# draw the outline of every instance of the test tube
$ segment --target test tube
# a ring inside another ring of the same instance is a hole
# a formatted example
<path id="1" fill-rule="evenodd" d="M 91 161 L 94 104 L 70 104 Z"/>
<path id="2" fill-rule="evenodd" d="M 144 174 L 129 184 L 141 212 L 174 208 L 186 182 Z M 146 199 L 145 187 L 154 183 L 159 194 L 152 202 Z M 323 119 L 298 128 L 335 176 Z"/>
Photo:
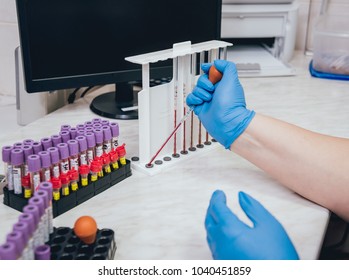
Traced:
<path id="1" fill-rule="evenodd" d="M 88 164 L 87 157 L 87 140 L 85 136 L 81 135 L 74 138 L 78 141 L 79 145 L 79 152 L 80 150 L 79 157 L 79 165 L 86 165 Z"/>
<path id="2" fill-rule="evenodd" d="M 126 153 L 125 144 L 124 144 L 120 146 L 119 145 L 116 149 L 117 154 L 118 152 L 119 160 L 121 165 L 126 165 L 126 156 L 125 158 Z"/>
<path id="3" fill-rule="evenodd" d="M 24 154 L 22 149 L 16 148 L 11 150 L 11 156 L 12 174 L 14 193 L 17 194 L 22 194 L 22 183 L 21 181 L 23 174 Z"/>
<path id="4" fill-rule="evenodd" d="M 33 148 L 32 150 L 32 146 L 27 145 L 23 145 L 22 148 L 24 154 L 24 158 L 23 173 L 24 176 L 29 174 L 27 160 L 28 162 L 28 156 L 34 153 Z"/>
<path id="5" fill-rule="evenodd" d="M 100 172 L 101 167 L 98 161 L 94 160 L 93 160 L 90 166 L 91 180 L 92 182 L 97 181 L 99 172 Z"/>
<path id="6" fill-rule="evenodd" d="M 93 124 L 98 123 L 99 123 L 103 120 L 100 118 L 93 118 L 92 121 Z"/>
<path id="7" fill-rule="evenodd" d="M 16 226 L 15 224 L 14 226 L 26 229 L 25 233 L 27 234 L 28 238 L 27 244 L 28 250 L 28 259 L 34 259 L 34 234 L 36 229 L 35 218 L 33 214 L 31 213 L 21 213 L 18 219 L 18 223 L 23 225 Z"/>
<path id="8" fill-rule="evenodd" d="M 77 135 L 77 128 L 73 127 L 69 129 L 69 131 L 71 139 L 75 139 Z"/>
<path id="9" fill-rule="evenodd" d="M 77 124 L 76 126 L 77 130 L 84 130 L 85 126 L 84 124 Z"/>
<path id="10" fill-rule="evenodd" d="M 50 234 L 53 233 L 53 211 L 52 207 L 53 191 L 53 184 L 50 182 L 42 182 L 41 184 L 40 182 L 39 190 L 42 191 L 46 192 L 48 195 L 48 204 L 49 202 L 48 211 L 49 231 Z M 37 194 L 40 195 L 40 193 Z"/>
<path id="11" fill-rule="evenodd" d="M 103 119 L 102 121 L 101 119 L 101 124 L 104 126 L 109 126 L 109 122 L 110 124 L 109 120 Z"/>
<path id="12" fill-rule="evenodd" d="M 32 144 L 32 146 L 34 154 L 38 154 L 38 152 L 43 151 L 43 147 L 41 143 L 42 142 L 34 141 Z"/>
<path id="13" fill-rule="evenodd" d="M 46 151 L 42 151 L 37 154 L 40 156 L 41 164 L 41 181 L 44 181 L 49 182 L 51 179 L 51 159 L 50 152 Z"/>
<path id="14" fill-rule="evenodd" d="M 79 168 L 79 172 L 81 180 L 80 180 L 82 188 L 83 187 L 88 185 L 88 175 L 90 171 L 90 169 L 88 165 L 80 165 Z"/>
<path id="15" fill-rule="evenodd" d="M 29 199 L 28 204 L 29 205 L 37 205 L 39 209 L 39 227 L 41 227 L 41 231 L 44 241 L 42 244 L 48 241 L 49 241 L 49 236 L 48 215 L 48 209 L 47 211 L 48 205 L 48 196 L 46 192 L 40 194 L 42 194 L 43 195 L 38 195 L 35 193 L 33 197 Z"/>
<path id="16" fill-rule="evenodd" d="M 84 123 L 85 127 L 92 127 L 93 126 L 93 122 L 91 121 L 87 121 Z"/>
<path id="17" fill-rule="evenodd" d="M 112 141 L 112 149 L 116 149 L 118 146 L 119 131 L 119 127 L 118 123 L 114 122 L 111 122 L 109 125 L 111 130 L 112 138 L 111 143 Z"/>
<path id="18" fill-rule="evenodd" d="M 119 168 L 118 160 L 119 158 L 118 153 L 114 150 L 109 153 L 112 169 L 113 167 L 113 170 L 115 170 Z"/>
<path id="19" fill-rule="evenodd" d="M 94 159 L 95 155 L 94 149 L 96 144 L 95 140 L 95 136 L 93 132 L 86 132 L 85 135 L 87 142 L 87 148 L 88 146 L 87 153 L 87 157 L 88 165 L 90 165 Z"/>
<path id="20" fill-rule="evenodd" d="M 46 137 L 41 139 L 41 143 L 43 147 L 44 150 L 46 150 L 51 147 L 53 146 L 53 145 L 52 141 L 50 137 Z"/>
<path id="21" fill-rule="evenodd" d="M 63 130 L 65 131 L 60 131 L 59 134 L 61 136 L 62 140 L 63 143 L 67 143 L 67 141 L 71 139 L 70 134 L 68 130 Z"/>
<path id="22" fill-rule="evenodd" d="M 60 174 L 60 164 L 59 149 L 56 147 L 51 147 L 46 150 L 50 153 L 51 163 L 51 177 L 59 178 Z"/>
<path id="23" fill-rule="evenodd" d="M 69 159 L 69 148 L 67 143 L 60 143 L 56 145 L 59 151 L 60 157 L 60 174 L 68 174 L 66 173 L 70 170 Z"/>
<path id="24" fill-rule="evenodd" d="M 103 133 L 102 129 L 94 129 L 93 132 L 95 135 L 96 146 L 95 147 L 95 157 L 101 157 L 103 153 Z"/>
<path id="25" fill-rule="evenodd" d="M 51 179 L 52 186 L 53 190 L 52 192 L 53 200 L 56 201 L 60 200 L 61 194 L 61 182 L 60 178 L 55 178 L 55 177 Z"/>
<path id="26" fill-rule="evenodd" d="M 28 168 L 30 175 L 30 180 L 32 193 L 34 193 L 38 190 L 40 182 L 41 182 L 41 173 L 40 175 L 41 167 L 41 160 L 39 155 L 34 154 L 28 156 Z"/>
<path id="27" fill-rule="evenodd" d="M 60 131 L 68 131 L 71 127 L 72 126 L 68 124 L 64 124 L 62 125 L 61 126 Z"/>
<path id="28" fill-rule="evenodd" d="M 94 123 L 92 127 L 95 129 L 101 129 L 103 125 L 101 124 L 103 123 Z"/>
<path id="29" fill-rule="evenodd" d="M 13 148 L 22 148 L 23 144 L 22 142 L 17 142 L 13 144 Z"/>
<path id="30" fill-rule="evenodd" d="M 21 222 L 19 221 L 13 225 L 13 231 L 18 231 L 22 232 L 24 243 L 24 247 L 22 253 L 22 258 L 26 260 L 33 260 L 33 252 L 32 248 L 30 244 L 30 237 L 31 235 L 29 226 L 27 222 Z"/>
<path id="31" fill-rule="evenodd" d="M 103 154 L 101 157 L 102 167 L 104 172 L 107 174 L 111 172 L 110 162 L 110 158 L 109 154 Z"/>
<path id="32" fill-rule="evenodd" d="M 32 215 L 34 219 L 33 218 L 34 223 L 33 242 L 33 249 L 34 249 L 38 246 L 44 243 L 44 238 L 42 230 L 42 226 L 40 227 L 39 225 L 41 217 L 40 218 L 40 213 L 41 211 L 37 205 L 30 204 L 32 205 L 27 204 L 27 205 L 23 207 L 23 213 L 27 213 Z"/>
<path id="33" fill-rule="evenodd" d="M 73 139 L 69 140 L 68 141 L 67 143 L 68 145 L 70 157 L 69 155 L 70 169 L 75 169 L 77 172 L 79 165 L 79 143 L 77 140 Z"/>
<path id="34" fill-rule="evenodd" d="M 31 146 L 34 142 L 34 140 L 30 139 L 25 139 L 24 141 L 23 139 L 23 144 L 26 145 L 27 145 Z"/>
<path id="35" fill-rule="evenodd" d="M 69 186 L 70 180 L 67 172 L 66 174 L 62 174 L 60 175 L 61 187 L 62 196 L 68 196 L 70 193 Z"/>
<path id="36" fill-rule="evenodd" d="M 6 146 L 2 147 L 2 159 L 4 163 L 4 170 L 5 178 L 7 182 L 7 187 L 9 191 L 13 191 L 13 184 L 12 173 L 11 154 L 11 150 L 14 148 L 11 146 Z"/>
<path id="37" fill-rule="evenodd" d="M 71 169 L 68 173 L 68 174 L 70 181 L 70 185 L 71 189 L 73 192 L 78 190 L 78 186 L 79 176 L 78 170 L 74 169 Z"/>
<path id="38" fill-rule="evenodd" d="M 32 195 L 32 191 L 30 181 L 30 175 L 28 172 L 28 174 L 22 177 L 21 182 L 24 192 L 24 198 L 25 198 L 29 199 Z"/>
<path id="39" fill-rule="evenodd" d="M 112 143 L 111 144 L 112 137 L 111 130 L 109 126 L 108 125 L 104 125 L 102 128 L 103 132 L 103 152 L 107 154 L 111 151 Z"/>
<path id="40" fill-rule="evenodd" d="M 35 260 L 50 260 L 51 252 L 51 247 L 49 245 L 45 244 L 38 246 L 35 250 L 34 254 L 35 256 Z"/>

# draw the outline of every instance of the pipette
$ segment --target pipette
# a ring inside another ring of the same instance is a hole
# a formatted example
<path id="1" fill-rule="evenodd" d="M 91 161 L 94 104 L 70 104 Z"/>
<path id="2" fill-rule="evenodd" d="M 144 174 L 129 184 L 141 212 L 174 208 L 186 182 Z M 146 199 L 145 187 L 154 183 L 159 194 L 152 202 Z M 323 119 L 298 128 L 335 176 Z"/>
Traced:
<path id="1" fill-rule="evenodd" d="M 152 163 L 161 151 L 172 137 L 177 131 L 182 124 L 184 123 L 191 113 L 194 110 L 195 106 L 191 106 L 184 116 L 182 118 L 180 121 L 169 136 L 165 141 L 160 148 L 156 153 L 146 165 L 147 168 L 152 167 Z M 222 73 L 220 72 L 212 65 L 209 70 L 209 80 L 214 84 L 221 80 L 222 76 Z"/>

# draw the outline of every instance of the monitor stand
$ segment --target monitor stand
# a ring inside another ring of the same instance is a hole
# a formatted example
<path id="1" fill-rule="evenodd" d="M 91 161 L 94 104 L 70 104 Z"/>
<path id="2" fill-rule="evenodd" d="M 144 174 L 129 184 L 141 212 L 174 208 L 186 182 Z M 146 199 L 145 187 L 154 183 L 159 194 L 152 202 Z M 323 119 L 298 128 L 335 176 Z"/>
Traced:
<path id="1" fill-rule="evenodd" d="M 90 109 L 95 113 L 101 116 L 114 119 L 121 119 L 125 120 L 132 119 L 138 119 L 138 106 L 137 93 L 133 91 L 133 85 L 127 82 L 115 84 L 115 92 L 111 92 L 100 95 L 94 98 L 90 105 Z"/>

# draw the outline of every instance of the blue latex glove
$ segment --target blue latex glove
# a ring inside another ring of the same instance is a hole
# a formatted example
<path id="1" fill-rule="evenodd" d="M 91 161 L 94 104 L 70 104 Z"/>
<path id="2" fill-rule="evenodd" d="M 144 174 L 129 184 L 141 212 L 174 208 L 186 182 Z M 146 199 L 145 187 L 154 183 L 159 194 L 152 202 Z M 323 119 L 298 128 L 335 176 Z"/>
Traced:
<path id="1" fill-rule="evenodd" d="M 250 260 L 265 259 L 271 260 L 292 259 L 298 259 L 297 253 L 290 239 L 282 226 L 259 202 L 243 192 L 239 192 L 239 202 L 241 207 L 252 222 L 254 226 L 252 228 L 244 223 L 227 207 L 225 194 L 221 191 L 215 191 L 212 196 L 205 220 L 205 225 L 207 233 L 207 240 L 214 259 Z"/>
<path id="2" fill-rule="evenodd" d="M 236 67 L 234 63 L 222 60 L 215 60 L 214 65 L 223 75 L 222 79 L 214 85 L 208 80 L 208 71 L 212 64 L 203 64 L 202 68 L 205 74 L 199 77 L 197 84 L 192 93 L 187 96 L 186 102 L 189 107 L 196 106 L 194 112 L 199 118 L 210 135 L 213 137 L 227 149 L 230 149 L 231 144 L 240 136 L 249 124 L 256 113 L 247 109 L 243 89 L 239 81 Z"/>

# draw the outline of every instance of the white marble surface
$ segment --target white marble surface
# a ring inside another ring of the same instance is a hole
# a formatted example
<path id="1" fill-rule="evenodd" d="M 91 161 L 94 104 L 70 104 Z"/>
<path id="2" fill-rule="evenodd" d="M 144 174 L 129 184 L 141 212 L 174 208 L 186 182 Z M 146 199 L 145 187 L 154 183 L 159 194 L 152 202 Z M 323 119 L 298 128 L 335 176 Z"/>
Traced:
<path id="1" fill-rule="evenodd" d="M 329 211 L 291 192 L 250 163 L 217 145 L 217 147 L 206 153 L 200 153 L 179 165 L 173 165 L 166 170 L 154 176 L 149 176 L 134 170 L 132 176 L 70 211 L 54 219 L 55 226 L 72 226 L 77 218 L 82 215 L 94 215 L 100 228 L 111 228 L 115 230 L 117 247 L 115 259 L 211 259 L 205 236 L 204 219 L 211 194 L 216 188 L 226 191 L 229 205 L 244 221 L 248 222 L 237 204 L 237 192 L 242 190 L 250 194 L 263 203 L 279 220 L 283 224 L 293 241 L 301 259 L 317 259 L 329 217 Z M 258 112 L 282 119 L 315 131 L 343 137 L 349 137 L 349 82 L 323 80 L 310 77 L 307 70 L 309 58 L 297 53 L 291 64 L 297 69 L 297 75 L 293 77 L 255 78 L 246 78 L 241 80 L 245 90 L 248 107 Z M 74 125 L 96 117 L 88 108 L 94 93 L 72 104 L 68 105 L 27 126 L 10 133 L 3 132 L 0 136 L 0 146 L 13 143 L 28 138 L 36 140 L 57 133 L 62 123 Z M 125 142 L 129 158 L 137 154 L 138 144 L 138 121 L 119 121 L 121 132 L 120 142 Z M 0 241 L 1 243 L 20 213 L 0 203 Z"/>

